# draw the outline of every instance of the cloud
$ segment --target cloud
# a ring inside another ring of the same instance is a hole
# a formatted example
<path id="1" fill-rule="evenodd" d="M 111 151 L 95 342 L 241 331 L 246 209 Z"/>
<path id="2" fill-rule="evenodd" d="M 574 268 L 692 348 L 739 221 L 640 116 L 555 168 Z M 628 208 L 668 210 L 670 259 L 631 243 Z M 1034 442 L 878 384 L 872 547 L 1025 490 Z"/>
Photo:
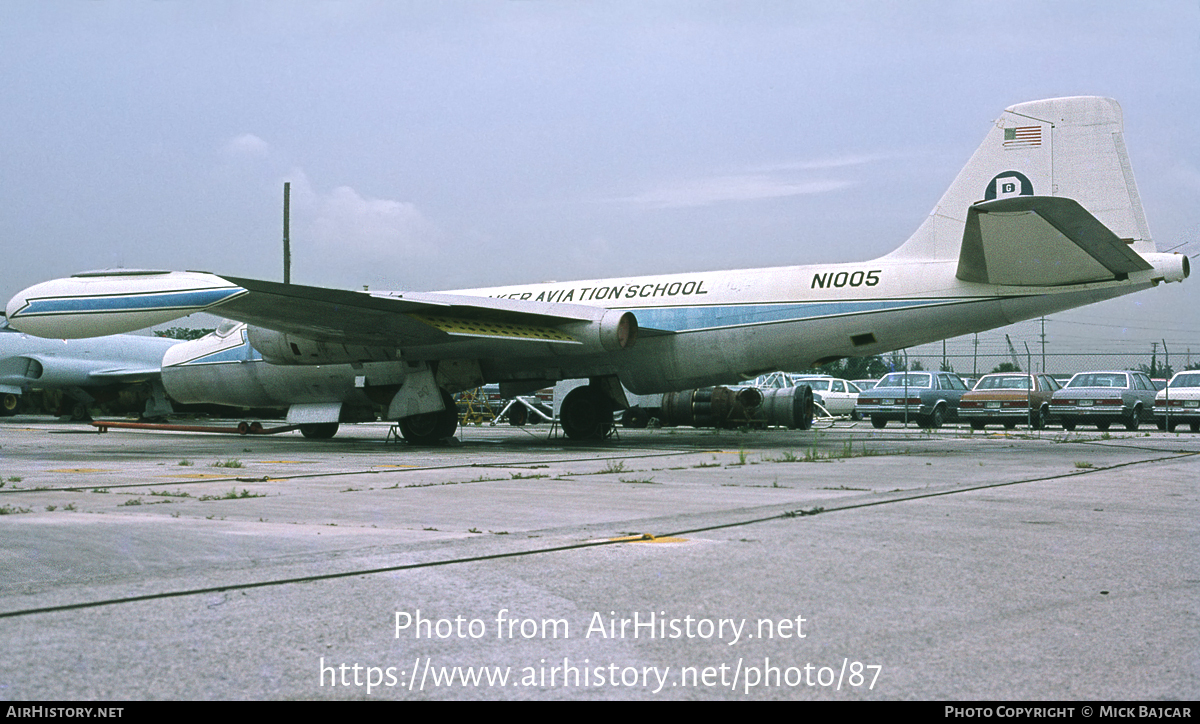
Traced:
<path id="1" fill-rule="evenodd" d="M 248 133 L 237 136 L 224 144 L 224 151 L 227 155 L 243 157 L 264 158 L 270 153 L 270 145 L 260 137 Z"/>
<path id="2" fill-rule="evenodd" d="M 341 186 L 328 193 L 316 195 L 311 224 L 311 233 L 313 240 L 325 247 L 360 256 L 359 260 L 368 267 L 374 259 L 408 258 L 414 255 L 428 257 L 436 250 L 434 242 L 439 235 L 437 228 L 411 203 L 393 200 L 365 197 L 349 186 Z"/>
<path id="3" fill-rule="evenodd" d="M 614 200 L 657 209 L 694 207 L 729 202 L 742 202 L 832 192 L 852 186 L 851 182 L 840 180 L 819 180 L 797 181 L 770 174 L 748 174 L 708 177 L 666 185 L 632 196 Z"/>

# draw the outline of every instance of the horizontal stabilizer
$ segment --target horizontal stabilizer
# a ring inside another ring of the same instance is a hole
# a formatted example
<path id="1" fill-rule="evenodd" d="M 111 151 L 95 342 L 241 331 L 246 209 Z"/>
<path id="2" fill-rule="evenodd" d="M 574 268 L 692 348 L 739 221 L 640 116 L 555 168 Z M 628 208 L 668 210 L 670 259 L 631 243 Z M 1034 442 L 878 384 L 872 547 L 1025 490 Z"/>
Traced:
<path id="1" fill-rule="evenodd" d="M 1054 286 L 1125 279 L 1130 273 L 1152 269 L 1149 264 L 1106 226 L 1073 199 L 1043 196 L 1018 196 L 977 203 L 969 208 L 961 246 L 957 277 L 963 281 L 1016 286 Z"/>

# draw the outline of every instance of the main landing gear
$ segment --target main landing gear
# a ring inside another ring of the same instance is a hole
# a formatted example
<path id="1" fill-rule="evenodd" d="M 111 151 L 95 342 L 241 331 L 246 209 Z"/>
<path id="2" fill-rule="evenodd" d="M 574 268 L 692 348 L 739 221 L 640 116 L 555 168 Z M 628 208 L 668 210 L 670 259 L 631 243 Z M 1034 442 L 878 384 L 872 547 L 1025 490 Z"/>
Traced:
<path id="1" fill-rule="evenodd" d="M 459 423 L 457 408 L 453 397 L 444 389 L 440 391 L 444 405 L 444 410 L 405 417 L 399 420 L 400 431 L 405 440 L 412 444 L 421 445 L 433 445 L 454 436 Z"/>

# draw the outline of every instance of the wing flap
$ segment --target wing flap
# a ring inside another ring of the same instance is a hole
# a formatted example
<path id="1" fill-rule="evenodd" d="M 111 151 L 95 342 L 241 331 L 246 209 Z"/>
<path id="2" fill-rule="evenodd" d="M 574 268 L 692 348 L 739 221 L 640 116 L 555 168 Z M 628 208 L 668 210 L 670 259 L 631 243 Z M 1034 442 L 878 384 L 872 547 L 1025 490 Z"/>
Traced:
<path id="1" fill-rule="evenodd" d="M 1019 196 L 974 204 L 969 210 L 960 253 L 957 277 L 965 281 L 1002 285 L 1033 286 L 1053 286 L 1124 279 L 1133 272 L 1148 270 L 1153 267 L 1077 202 L 1069 198 L 1034 196 Z"/>

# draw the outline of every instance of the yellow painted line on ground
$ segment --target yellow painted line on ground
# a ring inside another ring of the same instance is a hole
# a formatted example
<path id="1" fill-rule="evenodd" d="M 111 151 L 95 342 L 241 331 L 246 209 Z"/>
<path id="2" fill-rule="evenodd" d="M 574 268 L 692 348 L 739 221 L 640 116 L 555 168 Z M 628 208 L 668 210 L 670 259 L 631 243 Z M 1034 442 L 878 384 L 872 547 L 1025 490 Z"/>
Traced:
<path id="1" fill-rule="evenodd" d="M 225 474 L 184 473 L 179 474 L 165 475 L 155 476 L 159 478 L 169 478 L 206 479 L 217 479 L 235 477 L 231 475 Z"/>
<path id="2" fill-rule="evenodd" d="M 264 461 L 256 461 L 264 464 L 300 464 L 304 461 L 280 460 L 266 460 Z"/>
<path id="3" fill-rule="evenodd" d="M 73 468 L 66 468 L 62 469 L 52 469 L 47 472 L 60 473 L 92 473 L 115 472 L 110 469 Z"/>

